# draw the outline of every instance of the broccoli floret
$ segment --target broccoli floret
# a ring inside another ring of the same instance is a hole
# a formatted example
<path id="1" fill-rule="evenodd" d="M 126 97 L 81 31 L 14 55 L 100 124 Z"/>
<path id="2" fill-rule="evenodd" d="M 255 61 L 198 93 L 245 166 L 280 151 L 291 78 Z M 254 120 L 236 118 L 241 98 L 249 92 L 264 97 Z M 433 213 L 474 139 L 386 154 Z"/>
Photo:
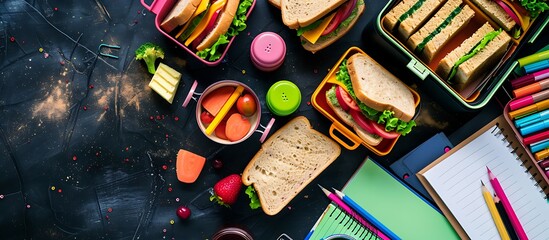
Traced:
<path id="1" fill-rule="evenodd" d="M 135 52 L 136 56 L 134 59 L 139 60 L 143 59 L 145 62 L 148 68 L 149 73 L 154 74 L 156 70 L 155 66 L 155 62 L 157 58 L 164 58 L 164 51 L 157 45 L 153 43 L 147 42 L 140 46 Z"/>

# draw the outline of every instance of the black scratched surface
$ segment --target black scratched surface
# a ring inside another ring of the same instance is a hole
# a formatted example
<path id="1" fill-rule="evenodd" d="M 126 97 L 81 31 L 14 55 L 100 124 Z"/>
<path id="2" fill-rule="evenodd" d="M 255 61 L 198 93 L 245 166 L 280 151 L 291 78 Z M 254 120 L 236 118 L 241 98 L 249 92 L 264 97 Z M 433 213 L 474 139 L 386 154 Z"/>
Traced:
<path id="1" fill-rule="evenodd" d="M 387 52 L 374 31 L 375 17 L 387 1 L 366 1 L 366 11 L 351 32 L 330 47 L 314 55 L 302 49 L 294 32 L 282 25 L 279 11 L 262 0 L 257 2 L 248 22 L 248 28 L 238 37 L 222 63 L 215 67 L 205 67 L 158 32 L 154 25 L 155 15 L 147 10 L 136 0 L 83 0 L 73 1 L 51 0 L 0 0 L 0 239 L 207 239 L 224 226 L 238 226 L 247 230 L 257 239 L 275 239 L 283 233 L 295 239 L 303 239 L 328 202 L 316 185 L 340 188 L 366 156 L 372 156 L 385 167 L 437 132 L 453 133 L 463 124 L 479 114 L 475 112 L 453 112 L 431 98 L 435 94 L 416 86 L 417 79 Z M 353 151 L 343 149 L 340 157 L 276 216 L 267 216 L 260 210 L 249 210 L 247 197 L 242 193 L 237 204 L 229 209 L 209 203 L 207 190 L 225 175 L 241 172 L 259 148 L 259 133 L 241 143 L 224 147 L 207 139 L 197 127 L 194 113 L 195 101 L 186 108 L 181 106 L 193 80 L 199 81 L 198 92 L 218 80 L 233 79 L 250 85 L 260 97 L 263 110 L 261 122 L 265 125 L 273 115 L 266 109 L 264 97 L 270 84 L 282 79 L 291 80 L 300 87 L 303 100 L 297 112 L 287 117 L 275 117 L 274 131 L 294 116 L 307 116 L 315 129 L 327 134 L 330 122 L 309 104 L 313 92 L 331 67 L 349 46 L 359 46 L 420 93 L 422 100 L 417 119 L 418 126 L 411 135 L 402 137 L 389 155 L 378 157 L 362 146 Z M 144 62 L 134 60 L 134 50 L 147 40 L 161 45 L 167 53 L 162 62 L 181 72 L 183 76 L 173 104 L 169 104 L 147 86 L 151 76 L 147 71 Z M 284 65 L 274 73 L 263 73 L 253 67 L 249 59 L 249 46 L 254 37 L 264 31 L 278 32 L 285 40 L 288 48 Z M 198 180 L 192 184 L 184 184 L 177 181 L 175 170 L 176 153 L 180 149 L 186 149 L 209 158 Z M 193 213 L 190 219 L 183 221 L 177 218 L 175 211 L 179 205 L 189 205 Z M 101 49 L 120 58 L 116 59 L 98 55 L 100 44 L 119 45 L 120 49 Z M 212 159 L 222 159 L 225 167 L 216 171 L 211 165 Z M 489 103 L 490 114 L 498 113 L 498 103 Z"/>

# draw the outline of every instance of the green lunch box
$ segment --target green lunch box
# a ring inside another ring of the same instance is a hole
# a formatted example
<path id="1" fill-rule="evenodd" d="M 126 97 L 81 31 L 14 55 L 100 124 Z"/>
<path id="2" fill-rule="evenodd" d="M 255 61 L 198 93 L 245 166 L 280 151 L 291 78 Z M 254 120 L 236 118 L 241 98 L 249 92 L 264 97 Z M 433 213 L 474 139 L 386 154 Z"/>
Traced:
<path id="1" fill-rule="evenodd" d="M 489 70 L 482 79 L 478 78 L 480 88 L 476 87 L 469 87 L 465 93 L 457 90 L 435 72 L 436 66 L 442 57 L 456 47 L 473 32 L 485 22 L 489 22 L 495 30 L 500 27 L 469 0 L 463 0 L 463 3 L 469 5 L 476 14 L 464 29 L 470 28 L 467 30 L 462 30 L 455 35 L 435 56 L 430 64 L 423 60 L 411 50 L 407 48 L 403 40 L 402 40 L 383 26 L 383 21 L 386 14 L 401 1 L 395 0 L 389 2 L 380 12 L 376 20 L 376 32 L 386 41 L 403 57 L 407 68 L 416 75 L 421 80 L 419 84 L 429 91 L 429 95 L 435 99 L 440 103 L 456 111 L 472 111 L 480 109 L 488 103 L 507 78 L 518 64 L 516 61 L 519 50 L 526 45 L 533 45 L 535 41 L 549 43 L 549 37 L 539 35 L 549 22 L 549 11 L 544 12 L 534 19 L 532 19 L 528 28 L 522 33 L 518 39 L 512 38 L 507 51 L 501 61 Z"/>

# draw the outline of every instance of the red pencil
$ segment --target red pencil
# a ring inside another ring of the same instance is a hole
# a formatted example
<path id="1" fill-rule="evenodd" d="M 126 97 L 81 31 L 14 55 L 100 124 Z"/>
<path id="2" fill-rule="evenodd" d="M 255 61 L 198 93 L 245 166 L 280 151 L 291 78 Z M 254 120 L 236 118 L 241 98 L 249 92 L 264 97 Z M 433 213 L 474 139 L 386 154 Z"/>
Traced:
<path id="1" fill-rule="evenodd" d="M 487 166 L 486 166 L 491 184 L 496 194 L 498 195 L 505 210 L 508 215 L 514 229 L 520 240 L 524 240 L 528 239 L 528 238 L 520 222 L 505 193 L 497 178 L 496 177 Z"/>

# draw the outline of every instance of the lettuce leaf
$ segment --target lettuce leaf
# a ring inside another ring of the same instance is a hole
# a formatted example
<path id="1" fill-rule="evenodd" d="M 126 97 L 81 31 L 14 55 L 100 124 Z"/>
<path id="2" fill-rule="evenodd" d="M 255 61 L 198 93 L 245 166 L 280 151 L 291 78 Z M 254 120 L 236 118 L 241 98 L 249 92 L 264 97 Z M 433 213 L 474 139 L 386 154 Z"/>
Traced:
<path id="1" fill-rule="evenodd" d="M 234 18 L 231 25 L 225 34 L 221 35 L 218 39 L 213 45 L 208 48 L 203 50 L 196 53 L 200 58 L 205 59 L 209 61 L 214 61 L 218 60 L 221 56 L 224 50 L 219 49 L 229 43 L 229 38 L 236 36 L 241 32 L 245 30 L 247 26 L 246 23 L 247 18 L 246 14 L 253 2 L 253 0 L 242 0 L 239 5 Z"/>
<path id="2" fill-rule="evenodd" d="M 260 207 L 261 207 L 261 205 L 257 194 L 255 190 L 252 185 L 251 185 L 246 188 L 245 192 L 248 196 L 250 198 L 250 202 L 249 205 L 251 209 L 256 209 Z"/>
<path id="3" fill-rule="evenodd" d="M 540 0 L 520 0 L 521 5 L 529 12 L 530 12 L 530 17 L 535 18 L 542 12 L 546 10 L 549 10 L 549 6 L 546 1 Z"/>
<path id="4" fill-rule="evenodd" d="M 297 29 L 297 36 L 301 36 L 304 33 L 310 30 L 314 29 L 319 26 L 322 22 L 322 19 L 321 19 L 307 26 L 303 27 Z"/>

